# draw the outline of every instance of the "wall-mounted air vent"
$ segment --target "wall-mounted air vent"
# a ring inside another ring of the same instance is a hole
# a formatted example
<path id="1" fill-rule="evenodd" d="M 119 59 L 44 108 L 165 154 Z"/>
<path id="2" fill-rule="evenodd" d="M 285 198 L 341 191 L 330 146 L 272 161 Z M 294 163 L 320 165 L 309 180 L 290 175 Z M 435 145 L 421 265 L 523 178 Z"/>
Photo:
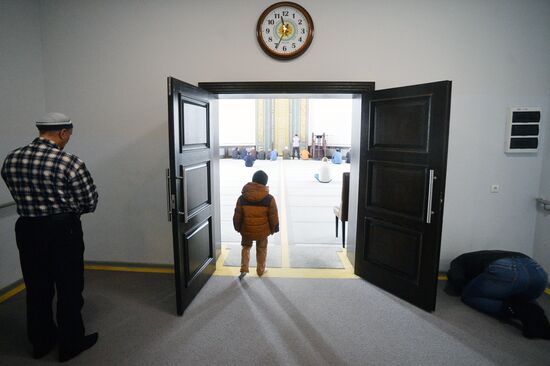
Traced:
<path id="1" fill-rule="evenodd" d="M 507 126 L 507 134 L 505 151 L 508 153 L 534 153 L 538 152 L 541 117 L 541 108 L 511 108 Z"/>

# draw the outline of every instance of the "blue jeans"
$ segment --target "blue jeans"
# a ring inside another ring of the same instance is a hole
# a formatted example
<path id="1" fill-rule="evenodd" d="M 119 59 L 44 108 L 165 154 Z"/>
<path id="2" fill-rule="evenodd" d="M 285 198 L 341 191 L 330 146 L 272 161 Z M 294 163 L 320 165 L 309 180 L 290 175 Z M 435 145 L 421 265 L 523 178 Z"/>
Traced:
<path id="1" fill-rule="evenodd" d="M 541 295 L 546 287 L 548 279 L 548 275 L 540 265 L 530 258 L 505 258 L 492 262 L 483 272 L 468 283 L 463 292 L 462 297 L 463 302 L 472 307 L 483 312 L 495 315 L 500 315 L 504 308 L 504 301 L 508 300 L 512 298 L 523 301 L 533 301 Z"/>

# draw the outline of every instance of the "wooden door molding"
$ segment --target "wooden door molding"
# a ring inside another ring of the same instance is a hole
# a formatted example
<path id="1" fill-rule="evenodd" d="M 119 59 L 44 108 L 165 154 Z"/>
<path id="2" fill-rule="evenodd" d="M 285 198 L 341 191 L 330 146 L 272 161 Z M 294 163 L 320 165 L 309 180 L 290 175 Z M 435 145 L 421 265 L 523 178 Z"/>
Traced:
<path id="1" fill-rule="evenodd" d="M 198 83 L 199 87 L 215 95 L 230 95 L 234 96 L 243 95 L 266 94 L 308 94 L 309 96 L 322 97 L 326 95 L 348 94 L 352 95 L 354 110 L 359 115 L 358 120 L 360 120 L 362 112 L 358 106 L 368 93 L 373 92 L 375 88 L 375 82 L 370 81 L 364 82 L 334 81 L 296 81 L 292 82 L 270 81 L 260 81 L 258 82 L 202 82 Z M 359 171 L 359 153 L 362 139 L 360 141 L 361 131 L 360 121 L 352 125 L 352 147 L 353 153 L 351 163 L 351 169 L 354 173 Z M 356 214 L 356 210 L 352 209 L 349 214 L 348 229 L 348 241 L 349 245 L 346 245 L 346 254 L 351 262 L 355 264 L 355 228 L 357 223 Z M 359 191 L 358 178 L 358 174 L 350 177 L 350 207 L 355 207 L 357 203 L 357 192 Z"/>
<path id="2" fill-rule="evenodd" d="M 375 82 L 313 82 L 309 81 L 295 82 L 266 81 L 264 82 L 200 82 L 197 86 L 214 94 L 314 94 L 359 94 L 374 91 L 375 86 Z"/>

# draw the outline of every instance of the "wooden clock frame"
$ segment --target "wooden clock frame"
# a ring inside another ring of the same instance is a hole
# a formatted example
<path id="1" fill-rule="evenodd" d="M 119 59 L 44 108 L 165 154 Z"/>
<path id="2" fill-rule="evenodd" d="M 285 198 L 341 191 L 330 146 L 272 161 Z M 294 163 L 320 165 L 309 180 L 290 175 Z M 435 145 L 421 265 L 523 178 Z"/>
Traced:
<path id="1" fill-rule="evenodd" d="M 314 34 L 314 25 L 313 20 L 308 11 L 300 5 L 293 2 L 280 2 L 273 4 L 266 9 L 264 11 L 260 16 L 257 23 L 256 34 L 258 42 L 263 50 L 271 57 L 281 60 L 289 60 L 297 57 L 303 54 L 310 46 L 312 42 Z M 280 54 L 275 52 L 267 46 L 262 37 L 262 23 L 266 16 L 273 10 L 285 6 L 290 7 L 295 9 L 303 14 L 310 27 L 310 28 L 303 46 L 298 50 L 294 52 L 286 54 Z"/>

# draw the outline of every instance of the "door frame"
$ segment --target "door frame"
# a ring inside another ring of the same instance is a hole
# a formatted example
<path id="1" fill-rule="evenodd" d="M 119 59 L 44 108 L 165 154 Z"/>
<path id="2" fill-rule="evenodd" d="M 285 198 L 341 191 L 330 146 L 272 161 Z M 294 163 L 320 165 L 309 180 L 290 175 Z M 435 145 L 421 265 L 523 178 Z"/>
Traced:
<path id="1" fill-rule="evenodd" d="M 213 94 L 357 94 L 374 91 L 375 87 L 375 82 L 304 82 L 279 82 L 268 81 L 266 82 L 199 82 L 198 87 L 206 90 Z"/>
<path id="2" fill-rule="evenodd" d="M 354 100 L 353 107 L 353 113 L 360 113 L 357 117 L 352 119 L 352 137 L 351 172 L 358 172 L 350 177 L 350 195 L 348 225 L 348 242 L 352 245 L 346 245 L 346 254 L 355 269 L 355 254 L 356 248 L 355 243 L 357 219 L 357 210 L 359 186 L 359 175 L 361 143 L 361 113 L 363 113 L 362 103 L 367 94 L 375 90 L 375 82 L 362 82 L 328 81 L 314 82 L 310 81 L 282 82 L 267 81 L 265 82 L 199 82 L 198 87 L 207 91 L 214 95 L 265 94 L 298 94 L 319 95 L 350 94 Z M 222 241 L 219 237 L 215 242 Z"/>

